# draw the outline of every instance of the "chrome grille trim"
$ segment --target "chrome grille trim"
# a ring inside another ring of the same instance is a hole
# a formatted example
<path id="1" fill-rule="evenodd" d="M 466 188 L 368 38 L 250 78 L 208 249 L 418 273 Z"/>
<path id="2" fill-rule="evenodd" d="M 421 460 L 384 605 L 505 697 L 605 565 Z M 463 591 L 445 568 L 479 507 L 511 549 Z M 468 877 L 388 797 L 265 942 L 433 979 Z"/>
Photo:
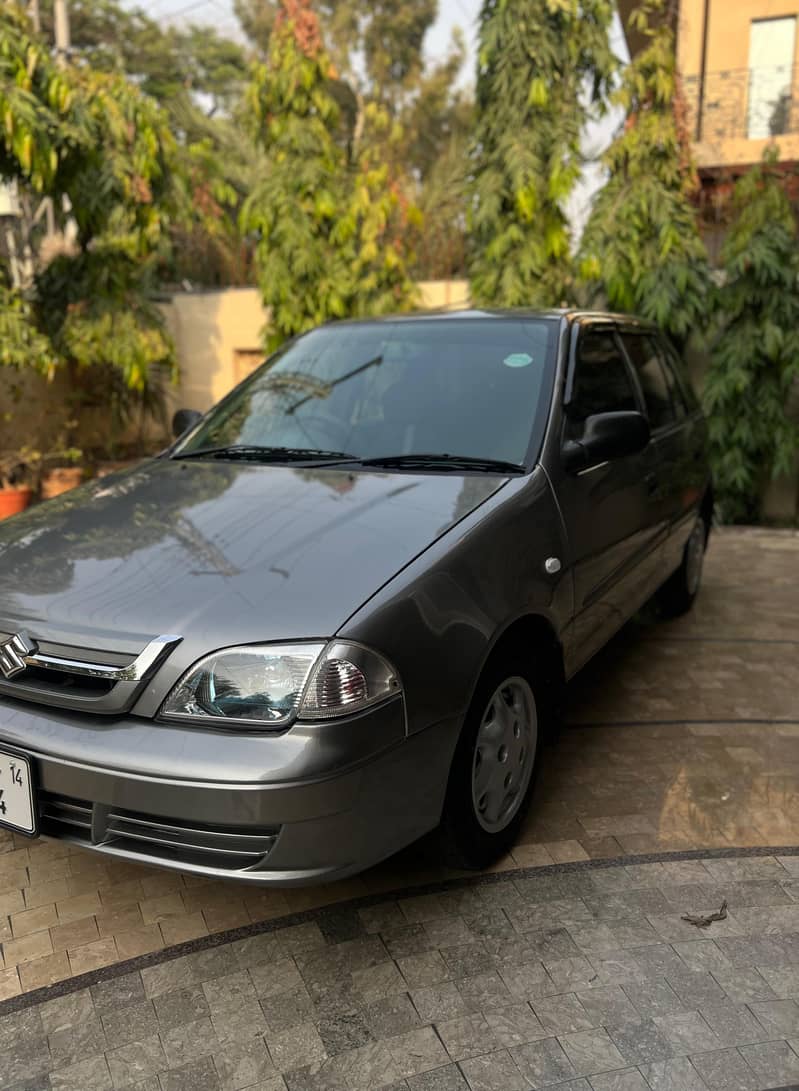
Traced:
<path id="1" fill-rule="evenodd" d="M 39 652 L 24 657 L 25 665 L 86 677 L 97 678 L 112 682 L 133 682 L 142 681 L 158 663 L 183 638 L 173 635 L 162 635 L 149 642 L 142 652 L 127 666 L 118 667 L 49 655 Z"/>
<path id="2" fill-rule="evenodd" d="M 182 640 L 180 636 L 168 634 L 153 638 L 138 655 L 126 655 L 105 650 L 101 651 L 50 644 L 37 636 L 31 640 L 32 646 L 22 658 L 24 668 L 9 678 L 0 674 L 0 694 L 53 707 L 72 709 L 101 714 L 118 715 L 132 708 L 141 688 Z"/>
<path id="3" fill-rule="evenodd" d="M 135 856 L 155 861 L 201 866 L 205 869 L 224 871 L 244 871 L 259 867 L 275 845 L 281 826 L 272 826 L 256 832 L 209 826 L 114 808 L 41 791 L 39 799 L 42 833 L 128 857 Z"/>

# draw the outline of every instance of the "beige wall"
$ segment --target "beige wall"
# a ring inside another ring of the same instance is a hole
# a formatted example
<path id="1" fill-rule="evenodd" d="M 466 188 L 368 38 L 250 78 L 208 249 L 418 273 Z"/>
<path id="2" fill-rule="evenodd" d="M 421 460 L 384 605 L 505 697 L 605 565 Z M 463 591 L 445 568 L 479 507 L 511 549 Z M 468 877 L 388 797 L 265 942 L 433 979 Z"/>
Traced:
<path id="1" fill-rule="evenodd" d="M 246 288 L 212 292 L 175 294 L 163 308 L 176 346 L 181 375 L 179 388 L 172 394 L 173 405 L 204 410 L 219 400 L 262 360 L 262 332 L 267 318 L 256 289 Z M 468 281 L 433 281 L 419 283 L 420 305 L 423 309 L 456 309 L 469 304 Z"/>
<path id="2" fill-rule="evenodd" d="M 717 101 L 726 118 L 732 109 L 742 121 L 746 118 L 750 35 L 752 20 L 799 15 L 799 0 L 709 0 L 709 15 L 706 68 L 705 103 Z M 695 133 L 699 82 L 702 60 L 705 0 L 680 0 L 677 39 L 679 68 L 684 80 L 684 88 L 688 105 L 690 132 Z M 712 111 L 706 111 L 704 131 L 693 147 L 697 166 L 706 169 L 748 165 L 759 161 L 769 141 L 748 139 L 743 135 L 720 138 L 712 133 Z M 647 41 L 627 28 L 629 15 L 638 5 L 638 0 L 619 0 L 619 9 L 630 50 L 636 53 Z M 799 160 L 799 132 L 782 135 L 776 138 L 782 160 Z M 791 127 L 799 129 L 799 112 L 794 108 Z M 795 65 L 799 64 L 799 34 L 797 34 Z M 794 99 L 799 95 L 799 84 L 794 84 Z"/>
<path id="3" fill-rule="evenodd" d="M 750 29 L 753 20 L 799 15 L 799 2 L 795 0 L 710 0 L 705 89 L 705 104 L 722 101 L 722 110 L 733 108 L 742 119 L 746 117 L 747 100 Z M 681 4 L 678 40 L 678 63 L 684 78 L 690 113 L 691 130 L 695 127 L 698 81 L 701 68 L 704 0 L 684 0 Z M 706 119 L 701 136 L 694 146 L 695 159 L 700 168 L 746 165 L 760 161 L 769 140 L 749 140 L 743 135 L 720 138 L 712 133 L 712 106 L 705 114 Z M 799 133 L 787 133 L 776 138 L 782 160 L 799 159 Z M 794 58 L 795 66 L 799 61 L 799 33 Z M 799 117 L 792 116 L 794 129 Z M 794 84 L 794 97 L 799 88 Z"/>

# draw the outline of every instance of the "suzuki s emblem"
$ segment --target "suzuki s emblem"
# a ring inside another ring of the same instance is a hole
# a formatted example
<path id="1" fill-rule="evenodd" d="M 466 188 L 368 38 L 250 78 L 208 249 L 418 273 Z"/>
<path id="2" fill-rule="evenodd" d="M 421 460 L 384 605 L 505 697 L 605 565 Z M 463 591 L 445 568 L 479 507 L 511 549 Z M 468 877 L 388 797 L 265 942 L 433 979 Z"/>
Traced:
<path id="1" fill-rule="evenodd" d="M 34 655 L 38 649 L 35 641 L 24 632 L 20 632 L 0 643 L 0 672 L 6 679 L 10 679 L 26 669 L 26 657 Z"/>

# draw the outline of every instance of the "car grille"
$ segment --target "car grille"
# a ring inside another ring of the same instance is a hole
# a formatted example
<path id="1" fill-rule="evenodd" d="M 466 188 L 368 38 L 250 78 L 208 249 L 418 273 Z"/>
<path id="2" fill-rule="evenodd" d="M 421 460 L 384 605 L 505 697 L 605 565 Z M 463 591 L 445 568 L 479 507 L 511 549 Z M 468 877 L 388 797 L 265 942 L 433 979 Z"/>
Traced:
<path id="1" fill-rule="evenodd" d="M 160 636 L 151 641 L 137 654 L 80 648 L 34 640 L 32 653 L 24 657 L 24 668 L 9 678 L 0 673 L 0 693 L 22 699 L 59 707 L 113 715 L 127 711 L 133 704 L 141 688 L 180 641 L 178 636 Z M 11 637 L 0 632 L 0 644 Z"/>
<path id="2" fill-rule="evenodd" d="M 130 811 L 43 791 L 39 794 L 40 828 L 43 834 L 130 856 L 135 855 L 147 860 L 194 866 L 220 871 L 247 870 L 259 866 L 275 845 L 281 826 L 264 827 L 256 833 L 239 828 L 184 821 Z"/>

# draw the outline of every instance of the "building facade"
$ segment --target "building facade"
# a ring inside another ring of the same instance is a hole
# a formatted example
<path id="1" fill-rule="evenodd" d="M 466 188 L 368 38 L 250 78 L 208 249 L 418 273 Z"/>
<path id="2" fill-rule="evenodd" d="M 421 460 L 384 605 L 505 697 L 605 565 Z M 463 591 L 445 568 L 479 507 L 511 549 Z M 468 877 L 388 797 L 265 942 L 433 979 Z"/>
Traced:
<path id="1" fill-rule="evenodd" d="M 704 188 L 710 190 L 760 160 L 767 145 L 776 141 L 783 163 L 799 163 L 799 0 L 675 0 L 673 7 L 677 38 L 677 57 L 686 103 L 695 159 Z M 620 14 L 625 25 L 638 0 L 619 0 Z M 627 39 L 631 54 L 641 48 L 643 39 L 627 30 Z"/>

